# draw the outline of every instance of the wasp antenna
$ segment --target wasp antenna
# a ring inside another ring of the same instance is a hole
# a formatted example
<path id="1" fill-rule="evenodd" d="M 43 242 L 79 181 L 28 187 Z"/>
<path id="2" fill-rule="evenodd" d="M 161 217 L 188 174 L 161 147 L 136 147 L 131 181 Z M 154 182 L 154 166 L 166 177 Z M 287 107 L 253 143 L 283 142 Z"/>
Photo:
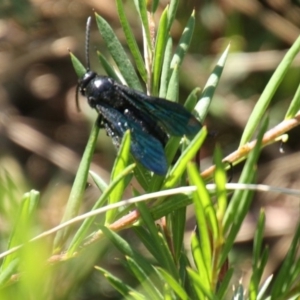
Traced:
<path id="1" fill-rule="evenodd" d="M 79 99 L 79 84 L 77 84 L 76 91 L 76 96 L 75 94 L 76 99 L 75 97 L 76 103 L 76 107 L 78 112 L 82 111 L 80 109 L 79 102 L 78 97 Z"/>
<path id="2" fill-rule="evenodd" d="M 90 69 L 90 59 L 89 55 L 90 41 L 90 36 L 91 20 L 92 20 L 91 17 L 88 17 L 86 27 L 86 39 L 85 43 L 86 59 L 87 71 L 91 70 Z"/>

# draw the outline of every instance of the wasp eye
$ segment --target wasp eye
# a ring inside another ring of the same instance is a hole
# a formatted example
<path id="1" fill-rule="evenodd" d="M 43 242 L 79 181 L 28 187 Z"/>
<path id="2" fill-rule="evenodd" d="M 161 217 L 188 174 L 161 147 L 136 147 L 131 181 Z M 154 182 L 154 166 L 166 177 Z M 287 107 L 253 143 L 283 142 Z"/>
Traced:
<path id="1" fill-rule="evenodd" d="M 80 91 L 81 95 L 84 96 L 85 96 L 86 89 L 85 88 L 81 88 Z"/>
<path id="2" fill-rule="evenodd" d="M 91 83 L 96 76 L 97 74 L 95 72 L 89 71 L 88 72 L 84 74 L 83 78 L 80 79 L 78 85 L 79 85 L 79 89 L 80 93 L 84 96 L 86 95 L 86 90 L 87 86 Z"/>
<path id="3" fill-rule="evenodd" d="M 95 108 L 97 103 L 96 104 L 96 99 L 93 97 L 88 97 L 88 105 L 89 103 L 90 107 Z"/>

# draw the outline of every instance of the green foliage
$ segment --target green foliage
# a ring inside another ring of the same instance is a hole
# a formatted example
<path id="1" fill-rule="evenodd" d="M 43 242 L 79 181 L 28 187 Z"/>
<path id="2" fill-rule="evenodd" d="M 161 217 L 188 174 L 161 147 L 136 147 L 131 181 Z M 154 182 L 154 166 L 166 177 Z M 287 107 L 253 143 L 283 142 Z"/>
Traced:
<path id="1" fill-rule="evenodd" d="M 268 258 L 268 249 L 263 243 L 265 216 L 262 210 L 257 225 L 253 246 L 252 273 L 249 286 L 234 282 L 237 287 L 232 293 L 233 267 L 229 267 L 229 255 L 234 245 L 235 240 L 252 202 L 254 192 L 247 188 L 235 190 L 232 195 L 227 188 L 225 165 L 220 148 L 216 147 L 214 154 L 215 169 L 209 178 L 200 174 L 195 163 L 191 162 L 201 148 L 207 135 L 205 126 L 193 139 L 171 137 L 166 146 L 165 152 L 170 168 L 165 177 L 155 175 L 138 164 L 131 164 L 129 131 L 124 137 L 108 183 L 96 173 L 89 173 L 96 185 L 102 193 L 79 227 L 63 225 L 67 222 L 79 221 L 78 217 L 82 202 L 92 157 L 96 146 L 99 128 L 94 124 L 61 221 L 62 225 L 56 233 L 52 251 L 40 242 L 27 243 L 33 235 L 33 229 L 37 222 L 34 217 L 39 197 L 38 192 L 32 191 L 24 195 L 15 218 L 14 227 L 6 244 L 11 253 L 3 253 L 0 274 L 0 299 L 44 299 L 48 288 L 48 299 L 56 299 L 50 295 L 55 288 L 56 280 L 66 279 L 66 290 L 61 298 L 67 298 L 78 282 L 91 271 L 98 257 L 103 257 L 108 243 L 118 249 L 123 267 L 135 280 L 135 285 L 125 282 L 103 265 L 95 266 L 96 272 L 102 274 L 115 290 L 126 299 L 223 299 L 227 297 L 234 299 L 295 299 L 300 293 L 300 261 L 297 255 L 300 242 L 300 226 L 297 230 L 288 253 L 277 275 L 262 282 L 262 277 Z M 148 9 L 155 13 L 158 2 L 134 1 L 144 34 L 145 51 L 143 60 L 124 10 L 123 1 L 116 0 L 119 17 L 134 64 L 130 60 L 110 25 L 100 15 L 95 14 L 98 29 L 116 65 L 117 71 L 102 54 L 98 52 L 98 58 L 108 75 L 138 90 L 151 87 L 149 92 L 178 102 L 178 86 L 180 67 L 190 44 L 195 24 L 195 11 L 191 15 L 173 54 L 172 49 L 173 42 L 169 32 L 174 21 L 179 1 L 171 1 L 162 13 L 155 42 L 152 44 Z M 251 116 L 241 139 L 241 146 L 247 143 L 255 130 L 259 128 L 256 145 L 246 158 L 239 180 L 240 184 L 255 183 L 257 162 L 262 148 L 264 135 L 268 128 L 268 118 L 262 118 L 269 106 L 271 98 L 299 49 L 298 39 L 270 81 Z M 229 49 L 227 48 L 217 63 L 202 92 L 197 88 L 191 92 L 185 103 L 186 108 L 193 112 L 201 121 L 205 119 L 216 88 L 221 76 Z M 193 204 L 197 225 L 191 237 L 189 246 L 185 247 L 186 207 Z M 133 196 L 144 196 L 144 202 L 133 201 L 117 206 L 124 197 L 125 190 L 134 177 L 138 182 L 140 189 L 130 188 Z M 12 180 L 6 175 L 2 175 L 0 203 L 7 198 L 14 199 Z M 129 227 L 147 252 L 148 256 L 141 254 L 137 248 L 117 232 Z M 288 110 L 286 118 L 292 118 L 299 108 L 299 90 Z M 76 73 L 81 78 L 86 69 L 72 53 L 71 58 Z M 214 192 L 207 189 L 207 182 L 212 176 L 215 183 Z M 176 163 L 172 163 L 180 147 L 181 154 Z M 14 277 L 23 273 L 19 283 L 14 283 Z M 96 215 L 106 211 L 105 216 L 96 220 Z M 48 266 L 47 261 L 48 257 L 55 266 Z M 147 66 L 146 59 L 150 60 L 151 70 Z M 16 253 L 14 247 L 22 245 Z M 91 245 L 100 239 L 101 243 Z M 108 259 L 114 260 L 113 254 Z"/>
<path id="2" fill-rule="evenodd" d="M 245 143 L 249 142 L 252 137 L 254 132 L 259 125 L 262 117 L 265 113 L 268 108 L 273 97 L 278 87 L 282 81 L 293 61 L 300 50 L 300 36 L 295 42 L 286 55 L 274 73 L 257 102 L 255 107 L 250 117 L 241 139 L 240 146 L 243 146 Z M 299 110 L 299 105 L 294 100 L 291 104 L 286 117 L 294 117 L 295 113 Z"/>
<path id="3" fill-rule="evenodd" d="M 80 164 L 69 198 L 67 205 L 62 221 L 63 222 L 72 218 L 78 215 L 78 212 L 80 208 L 84 193 L 88 175 L 89 168 L 92 158 L 93 153 L 96 146 L 97 139 L 99 131 L 99 128 L 96 123 L 95 124 L 91 132 L 90 137 L 88 142 Z M 68 237 L 69 231 L 70 233 L 70 228 L 67 228 L 57 233 L 54 243 L 54 252 L 60 252 L 62 245 Z"/>

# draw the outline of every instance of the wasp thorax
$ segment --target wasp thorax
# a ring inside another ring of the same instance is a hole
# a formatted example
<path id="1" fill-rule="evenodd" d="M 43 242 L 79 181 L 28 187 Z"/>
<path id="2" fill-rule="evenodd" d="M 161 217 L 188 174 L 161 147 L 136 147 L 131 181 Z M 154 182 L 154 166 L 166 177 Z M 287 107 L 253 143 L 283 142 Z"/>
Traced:
<path id="1" fill-rule="evenodd" d="M 103 102 L 107 103 L 113 100 L 114 96 L 114 82 L 112 79 L 105 76 L 96 75 L 88 84 L 85 89 L 85 96 L 88 98 L 92 98 L 96 100 L 96 102 Z"/>
<path id="2" fill-rule="evenodd" d="M 111 79 L 107 77 L 103 76 L 96 76 L 92 83 L 93 84 L 93 88 L 97 90 L 98 93 L 103 93 L 111 91 L 113 86 L 113 83 Z"/>
<path id="3" fill-rule="evenodd" d="M 79 90 L 82 95 L 87 97 L 88 102 L 91 107 L 94 108 L 100 103 L 104 101 L 105 102 L 109 102 L 113 99 L 114 87 L 114 82 L 111 78 L 104 76 L 98 75 L 94 72 L 88 71 L 79 82 Z"/>

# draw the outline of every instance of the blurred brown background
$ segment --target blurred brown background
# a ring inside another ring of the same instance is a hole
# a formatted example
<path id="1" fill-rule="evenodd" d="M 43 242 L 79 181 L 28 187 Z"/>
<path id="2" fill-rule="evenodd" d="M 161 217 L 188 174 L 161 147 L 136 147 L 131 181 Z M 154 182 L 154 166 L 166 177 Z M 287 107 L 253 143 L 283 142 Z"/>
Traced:
<path id="1" fill-rule="evenodd" d="M 88 137 L 90 127 L 96 115 L 81 98 L 82 113 L 77 113 L 75 106 L 75 90 L 77 78 L 70 61 L 68 48 L 84 62 L 85 23 L 88 16 L 93 14 L 93 9 L 108 20 L 127 50 L 126 45 L 118 19 L 114 1 L 46 0 L 1 0 L 0 8 L 0 169 L 8 172 L 18 187 L 20 195 L 32 188 L 40 190 L 42 194 L 41 212 L 45 215 L 46 227 L 52 226 L 58 222 Z M 205 168 L 211 164 L 211 157 L 215 143 L 221 144 L 225 156 L 238 147 L 240 137 L 252 109 L 277 65 L 300 33 L 300 1 L 282 0 L 240 0 L 198 1 L 187 0 L 180 2 L 177 18 L 172 30 L 175 46 L 193 9 L 196 10 L 196 28 L 189 53 L 182 67 L 181 78 L 181 94 L 183 100 L 192 88 L 198 86 L 203 87 L 218 57 L 230 42 L 231 50 L 222 78 L 206 121 L 209 131 L 216 133 L 216 137 L 208 139 L 202 152 L 201 167 Z M 257 194 L 252 211 L 239 234 L 237 252 L 250 253 L 253 234 L 259 209 L 265 207 L 267 217 L 266 230 L 266 242 L 272 247 L 268 272 L 275 272 L 288 248 L 295 226 L 299 220 L 299 199 L 275 194 Z M 279 144 L 271 145 L 263 151 L 259 168 L 258 182 L 281 187 L 300 189 L 300 150 L 299 127 L 289 132 L 289 141 L 283 146 L 284 154 L 279 153 Z M 270 117 L 270 128 L 281 121 L 300 81 L 300 57 L 299 55 L 274 97 Z M 108 180 L 115 153 L 111 142 L 102 131 L 92 169 Z M 107 54 L 95 24 L 93 22 L 91 41 L 91 64 L 93 69 L 102 72 L 100 65 L 96 60 L 95 49 Z M 124 1 L 128 17 L 141 46 L 141 32 L 139 22 L 132 1 Z M 240 267 L 240 276 L 247 278 L 250 261 L 243 255 L 232 257 Z M 88 208 L 97 198 L 97 191 L 92 187 L 87 187 L 86 202 Z M 160 1 L 158 17 L 169 1 Z M 239 170 L 237 166 L 233 182 L 238 179 Z"/>

